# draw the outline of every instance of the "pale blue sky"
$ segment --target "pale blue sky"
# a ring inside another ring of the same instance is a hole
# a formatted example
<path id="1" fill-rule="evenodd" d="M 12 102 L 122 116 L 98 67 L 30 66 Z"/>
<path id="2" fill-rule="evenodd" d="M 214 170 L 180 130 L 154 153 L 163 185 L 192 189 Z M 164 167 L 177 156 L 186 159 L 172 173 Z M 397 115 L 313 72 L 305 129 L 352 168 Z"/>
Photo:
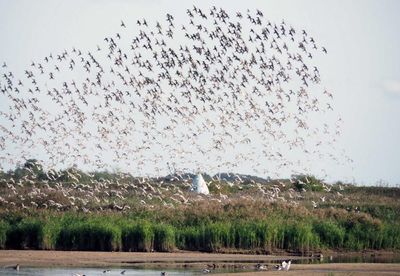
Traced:
<path id="1" fill-rule="evenodd" d="M 194 1 L 148 0 L 130 1 L 126 0 L 110 1 L 102 0 L 80 1 L 59 1 L 55 0 L 39 1 L 0 0 L 0 62 L 6 61 L 12 71 L 21 71 L 34 59 L 41 58 L 51 52 L 57 52 L 73 46 L 85 49 L 94 49 L 104 36 L 114 32 L 122 18 L 128 24 L 144 17 L 157 20 L 164 17 L 166 13 L 180 14 L 193 4 L 205 9 L 213 5 L 232 11 L 260 8 L 265 16 L 278 23 L 283 19 L 297 27 L 306 29 L 323 44 L 327 47 L 329 54 L 320 64 L 320 70 L 325 83 L 335 94 L 334 106 L 344 120 L 341 145 L 354 160 L 354 170 L 351 175 L 346 175 L 350 180 L 353 176 L 355 181 L 364 184 L 373 184 L 382 179 L 393 185 L 400 184 L 400 33 L 400 0 L 368 1 L 364 0 L 354 1 L 339 0 L 329 1 L 264 1 Z M 337 178 L 343 177 L 342 173 L 337 171 Z"/>

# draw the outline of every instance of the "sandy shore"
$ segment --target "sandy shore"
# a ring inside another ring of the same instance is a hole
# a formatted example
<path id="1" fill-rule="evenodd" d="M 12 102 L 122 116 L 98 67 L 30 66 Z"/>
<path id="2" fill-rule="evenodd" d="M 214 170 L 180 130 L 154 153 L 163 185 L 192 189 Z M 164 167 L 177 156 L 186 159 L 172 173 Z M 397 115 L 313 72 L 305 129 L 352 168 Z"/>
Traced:
<path id="1" fill-rule="evenodd" d="M 269 264 L 269 269 L 273 271 L 271 262 L 284 259 L 304 259 L 304 257 L 259 255 L 225 254 L 213 254 L 193 252 L 165 253 L 140 253 L 118 252 L 45 251 L 33 251 L 25 250 L 21 251 L 13 250 L 0 250 L 0 266 L 10 266 L 18 263 L 23 267 L 121 267 L 143 268 L 147 267 L 168 269 L 166 268 L 196 268 L 200 269 L 215 264 L 220 268 L 227 267 L 235 267 L 246 270 L 253 269 L 256 262 Z M 234 275 L 242 276 L 259 275 L 280 275 L 284 273 L 288 275 L 327 275 L 331 272 L 335 275 L 400 275 L 400 264 L 362 263 L 330 263 L 328 264 L 293 264 L 289 272 L 276 271 L 250 272 L 244 272 L 234 273 Z"/>

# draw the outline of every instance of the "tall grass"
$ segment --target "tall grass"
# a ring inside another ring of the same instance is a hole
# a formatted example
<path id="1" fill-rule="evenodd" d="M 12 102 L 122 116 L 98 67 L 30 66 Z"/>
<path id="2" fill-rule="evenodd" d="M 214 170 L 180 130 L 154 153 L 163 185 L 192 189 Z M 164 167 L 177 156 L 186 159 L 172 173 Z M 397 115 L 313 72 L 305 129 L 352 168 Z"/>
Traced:
<path id="1" fill-rule="evenodd" d="M 358 250 L 369 249 L 382 249 L 382 243 L 384 231 L 383 224 L 377 221 L 371 221 L 367 220 L 359 221 L 349 220 L 344 223 L 345 229 L 346 227 L 346 232 L 344 241 L 344 245 L 346 248 Z"/>
<path id="2" fill-rule="evenodd" d="M 344 228 L 342 227 L 337 223 L 331 220 L 327 220 L 329 221 L 315 221 L 313 225 L 314 229 L 314 230 L 319 237 L 320 237 L 320 241 L 321 245 L 327 248 L 341 248 L 343 247 L 344 239 L 346 233 Z"/>
<path id="3" fill-rule="evenodd" d="M 63 225 L 63 228 L 59 232 L 56 239 L 56 249 L 69 250 L 98 251 L 115 251 L 121 249 L 121 230 L 110 222 L 106 221 L 92 221 L 80 221 L 67 225 Z"/>
<path id="4" fill-rule="evenodd" d="M 63 229 L 64 225 L 61 218 L 57 216 L 51 216 L 53 217 L 48 217 L 44 219 L 43 228 L 43 249 L 50 250 L 58 249 L 57 248 L 57 242 L 59 238 L 61 230 Z"/>
<path id="5" fill-rule="evenodd" d="M 36 219 L 27 219 L 15 224 L 13 224 L 7 229 L 6 248 L 15 249 L 42 249 L 43 243 L 43 224 L 40 220 Z"/>
<path id="6" fill-rule="evenodd" d="M 189 226 L 188 227 L 180 228 L 176 230 L 176 243 L 177 247 L 181 249 L 192 250 L 204 250 L 204 245 L 199 238 L 201 230 L 197 227 Z"/>
<path id="7" fill-rule="evenodd" d="M 122 247 L 124 251 L 139 251 L 146 252 L 151 251 L 153 247 L 154 237 L 154 231 L 151 223 L 145 220 L 134 223 L 127 224 L 122 227 Z"/>
<path id="8" fill-rule="evenodd" d="M 167 214 L 144 213 L 139 216 L 134 214 L 118 215 L 114 213 L 91 214 L 71 213 L 56 213 L 37 215 L 31 214 L 24 216 L 4 216 L 0 222 L 0 248 L 11 249 L 45 249 L 68 250 L 125 251 L 135 251 L 148 252 L 153 250 L 158 251 L 170 252 L 176 249 L 212 252 L 236 251 L 257 252 L 270 252 L 276 250 L 285 250 L 293 252 L 304 253 L 322 248 L 355 250 L 372 249 L 400 249 L 400 228 L 398 223 L 383 222 L 366 215 L 351 213 L 336 213 L 330 214 L 329 219 L 314 215 L 293 213 L 280 210 L 270 211 L 268 216 L 257 219 L 243 217 L 241 213 L 236 210 L 237 215 L 228 217 L 223 214 L 205 217 L 201 216 L 194 218 L 192 213 L 186 213 L 178 212 L 185 217 L 176 218 L 173 211 Z"/>
<path id="9" fill-rule="evenodd" d="M 175 228 L 169 225 L 161 224 L 154 226 L 154 250 L 162 252 L 169 252 L 174 250 L 175 248 Z"/>
<path id="10" fill-rule="evenodd" d="M 8 223 L 4 222 L 5 221 L 0 221 L 0 249 L 5 249 L 6 247 L 7 234 L 8 228 L 9 227 Z"/>
<path id="11" fill-rule="evenodd" d="M 314 249 L 318 249 L 320 246 L 320 238 L 313 230 L 312 225 L 308 222 L 303 222 L 291 222 L 286 224 L 284 228 L 284 236 L 282 242 L 284 245 L 282 249 L 286 249 L 294 251 L 297 251 L 302 253 L 310 251 Z"/>
<path id="12" fill-rule="evenodd" d="M 400 223 L 395 223 L 397 224 L 385 224 L 383 228 L 383 233 L 384 231 L 381 247 L 387 249 L 385 248 L 392 249 L 400 249 Z"/>
<path id="13" fill-rule="evenodd" d="M 230 248 L 234 247 L 235 238 L 233 226 L 229 223 L 224 223 L 218 222 L 220 223 L 210 223 L 206 225 L 202 225 L 201 229 L 202 229 L 201 233 L 202 235 L 201 240 L 203 244 L 202 248 L 206 251 L 213 252 L 217 252 L 224 248 Z"/>

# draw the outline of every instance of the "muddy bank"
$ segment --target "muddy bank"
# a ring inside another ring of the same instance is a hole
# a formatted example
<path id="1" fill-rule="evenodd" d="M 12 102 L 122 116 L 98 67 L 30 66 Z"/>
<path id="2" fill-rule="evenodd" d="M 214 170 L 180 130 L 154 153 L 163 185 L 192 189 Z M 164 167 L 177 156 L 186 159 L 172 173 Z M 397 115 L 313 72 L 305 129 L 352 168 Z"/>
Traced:
<path id="1" fill-rule="evenodd" d="M 113 252 L 94 252 L 72 251 L 48 251 L 40 250 L 36 251 L 28 250 L 0 250 L 0 265 L 7 265 L 11 263 L 19 263 L 26 266 L 44 266 L 48 267 L 55 266 L 132 266 L 136 267 L 145 266 L 168 266 L 177 267 L 185 265 L 188 266 L 196 266 L 197 264 L 218 263 L 267 263 L 290 258 L 298 260 L 302 260 L 309 259 L 309 257 L 278 256 L 268 255 L 231 254 L 215 254 L 195 252 L 163 253 Z"/>
<path id="2" fill-rule="evenodd" d="M 332 263 L 311 263 L 316 258 L 294 256 L 253 255 L 245 254 L 214 254 L 194 252 L 164 253 L 96 252 L 68 251 L 56 251 L 0 250 L 0 266 L 5 267 L 20 264 L 22 271 L 24 267 L 110 267 L 144 268 L 165 269 L 183 269 L 200 270 L 207 268 L 216 272 L 220 270 L 227 269 L 236 271 L 233 275 L 243 276 L 258 275 L 281 275 L 282 271 L 275 271 L 274 264 L 284 259 L 291 259 L 295 262 L 291 267 L 289 272 L 285 272 L 285 275 L 318 275 L 327 275 L 332 272 L 335 275 L 400 275 L 400 263 Z M 255 266 L 258 262 L 266 265 L 268 270 L 255 272 Z M 301 262 L 306 262 L 309 260 L 311 264 L 301 264 Z M 222 273 L 221 275 L 230 275 L 233 273 Z M 392 254 L 390 252 L 379 254 Z"/>

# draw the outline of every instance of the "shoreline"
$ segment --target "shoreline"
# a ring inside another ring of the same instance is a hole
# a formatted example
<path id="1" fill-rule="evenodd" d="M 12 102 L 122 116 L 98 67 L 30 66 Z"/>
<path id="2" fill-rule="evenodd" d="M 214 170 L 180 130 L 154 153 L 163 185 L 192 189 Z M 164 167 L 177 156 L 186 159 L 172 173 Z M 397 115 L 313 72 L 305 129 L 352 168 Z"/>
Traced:
<path id="1" fill-rule="evenodd" d="M 174 270 L 175 269 L 189 269 L 200 270 L 216 264 L 217 269 L 235 269 L 235 273 L 217 273 L 220 275 L 228 275 L 249 276 L 254 274 L 261 275 L 280 275 L 281 271 L 273 270 L 273 264 L 285 259 L 290 259 L 297 261 L 315 259 L 308 257 L 281 255 L 222 254 L 214 253 L 188 252 L 164 253 L 154 252 L 150 253 L 124 252 L 60 251 L 30 250 L 0 250 L 0 267 L 5 268 L 18 264 L 22 267 L 62 267 L 64 268 L 69 267 L 73 268 L 80 267 L 118 268 Z M 285 275 L 295 275 L 299 273 L 302 275 L 326 275 L 331 272 L 335 275 L 400 275 L 400 263 L 336 263 L 302 264 L 293 263 L 289 272 L 285 271 Z M 268 264 L 268 271 L 255 271 L 254 268 L 257 263 Z M 383 252 L 380 254 L 396 254 L 397 253 Z"/>
<path id="2" fill-rule="evenodd" d="M 99 267 L 112 266 L 135 267 L 159 266 L 184 267 L 195 266 L 199 264 L 212 263 L 235 263 L 239 264 L 246 263 L 265 263 L 276 262 L 284 259 L 301 260 L 307 260 L 312 258 L 308 257 L 283 255 L 265 255 L 209 253 L 186 251 L 172 253 L 152 252 L 105 252 L 83 251 L 58 251 L 36 250 L 0 250 L 0 267 L 12 263 L 19 263 L 26 266 L 36 267 L 47 266 L 45 267 L 60 266 L 74 267 L 89 266 Z"/>

